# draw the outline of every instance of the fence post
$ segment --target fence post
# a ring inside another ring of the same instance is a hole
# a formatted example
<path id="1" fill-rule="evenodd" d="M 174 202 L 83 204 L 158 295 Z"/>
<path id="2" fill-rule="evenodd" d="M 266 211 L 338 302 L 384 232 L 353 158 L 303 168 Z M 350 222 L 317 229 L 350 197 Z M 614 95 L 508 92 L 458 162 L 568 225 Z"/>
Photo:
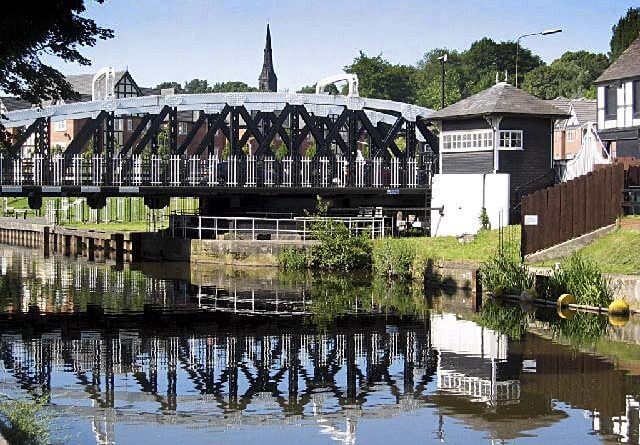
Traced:
<path id="1" fill-rule="evenodd" d="M 202 218 L 199 214 L 198 217 L 198 239 L 202 240 Z"/>

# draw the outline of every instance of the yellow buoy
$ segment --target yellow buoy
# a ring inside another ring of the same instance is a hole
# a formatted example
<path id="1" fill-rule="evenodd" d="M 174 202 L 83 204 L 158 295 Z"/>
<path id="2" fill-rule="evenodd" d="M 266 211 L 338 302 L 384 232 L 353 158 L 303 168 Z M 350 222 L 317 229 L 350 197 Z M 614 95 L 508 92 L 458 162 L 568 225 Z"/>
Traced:
<path id="1" fill-rule="evenodd" d="M 622 327 L 626 325 L 629 320 L 629 315 L 616 315 L 610 314 L 608 318 L 609 323 L 613 326 L 620 327 Z"/>
<path id="2" fill-rule="evenodd" d="M 570 304 L 576 304 L 576 299 L 573 295 L 569 294 L 563 294 L 558 298 L 557 303 L 557 305 L 561 307 L 566 306 Z"/>
<path id="3" fill-rule="evenodd" d="M 625 315 L 629 314 L 629 305 L 625 300 L 621 299 L 616 299 L 609 305 L 608 310 L 609 314 L 614 315 Z"/>

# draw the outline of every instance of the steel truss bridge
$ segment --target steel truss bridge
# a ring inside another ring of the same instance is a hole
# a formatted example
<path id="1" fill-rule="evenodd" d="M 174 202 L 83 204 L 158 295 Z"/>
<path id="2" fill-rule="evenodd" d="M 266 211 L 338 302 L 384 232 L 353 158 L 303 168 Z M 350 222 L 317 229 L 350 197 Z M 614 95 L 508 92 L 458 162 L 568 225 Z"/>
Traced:
<path id="1" fill-rule="evenodd" d="M 373 196 L 406 194 L 424 197 L 424 190 L 429 187 L 433 162 L 438 152 L 437 137 L 428 129 L 426 120 L 432 111 L 421 107 L 391 101 L 354 97 L 308 94 L 254 93 L 209 94 L 147 96 L 67 104 L 9 112 L 0 121 L 7 128 L 19 129 L 6 155 L 0 158 L 0 194 L 10 196 L 28 196 L 35 206 L 42 196 L 88 196 L 91 205 L 100 207 L 106 196 L 199 196 L 262 194 L 267 190 L 274 194 L 338 195 L 350 196 L 359 194 Z M 51 145 L 50 123 L 62 120 L 83 120 L 84 124 L 63 152 L 54 154 Z M 116 144 L 115 119 L 134 116 L 137 124 L 122 145 Z M 178 136 L 178 115 L 184 112 L 195 112 L 191 128 L 183 138 Z M 223 157 L 216 147 L 214 138 L 220 132 L 224 137 L 229 150 Z M 25 157 L 23 148 L 28 140 L 33 142 L 33 153 Z M 160 150 L 159 134 L 167 131 L 166 149 Z M 313 157 L 307 157 L 305 148 L 312 140 L 315 145 Z M 275 142 L 283 144 L 286 153 L 274 151 Z"/>

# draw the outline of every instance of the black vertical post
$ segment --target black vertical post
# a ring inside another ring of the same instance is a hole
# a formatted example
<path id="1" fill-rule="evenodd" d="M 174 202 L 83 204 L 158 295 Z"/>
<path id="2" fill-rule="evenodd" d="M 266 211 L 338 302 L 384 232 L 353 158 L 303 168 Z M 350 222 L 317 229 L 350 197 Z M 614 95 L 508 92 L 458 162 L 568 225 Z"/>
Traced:
<path id="1" fill-rule="evenodd" d="M 170 154 L 176 154 L 178 146 L 178 116 L 176 107 L 172 107 L 169 113 L 169 144 Z"/>
<path id="2" fill-rule="evenodd" d="M 238 132 L 239 126 L 239 114 L 236 107 L 232 107 L 230 112 L 229 127 L 231 155 L 240 156 L 243 154 L 240 152 Z"/>
<path id="3" fill-rule="evenodd" d="M 349 151 L 347 155 L 348 167 L 347 181 L 346 186 L 355 186 L 355 162 L 357 158 L 358 138 L 358 122 L 355 114 L 353 111 L 349 111 L 348 128 L 348 143 Z"/>
<path id="4" fill-rule="evenodd" d="M 445 108 L 445 64 L 446 58 L 447 57 L 443 56 L 440 60 L 441 64 L 441 109 Z"/>
<path id="5" fill-rule="evenodd" d="M 299 128 L 299 106 L 292 106 L 290 114 L 290 127 L 289 150 L 289 154 L 293 160 L 293 164 L 292 171 L 295 172 L 293 179 L 293 186 L 299 186 L 301 182 L 301 175 L 296 173 L 301 171 L 301 157 L 299 141 L 299 137 L 300 133 Z"/>
<path id="6" fill-rule="evenodd" d="M 208 155 L 215 155 L 215 134 L 211 139 L 207 148 Z M 212 130 L 211 129 L 213 126 L 214 119 L 214 115 L 209 114 L 208 113 L 206 117 L 207 133 Z"/>

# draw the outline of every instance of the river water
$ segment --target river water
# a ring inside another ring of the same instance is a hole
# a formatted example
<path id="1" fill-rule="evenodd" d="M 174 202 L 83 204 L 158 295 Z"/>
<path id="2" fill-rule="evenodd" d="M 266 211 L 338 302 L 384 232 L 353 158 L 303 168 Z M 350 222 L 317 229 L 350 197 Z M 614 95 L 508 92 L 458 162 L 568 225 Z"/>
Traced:
<path id="1" fill-rule="evenodd" d="M 488 303 L 477 313 L 472 295 L 425 293 L 420 287 L 372 279 L 367 276 L 287 274 L 265 268 L 235 270 L 172 264 L 110 265 L 58 257 L 42 259 L 38 251 L 0 245 L 0 394 L 25 401 L 43 396 L 48 400 L 43 413 L 53 443 L 105 444 L 216 443 L 304 444 L 462 443 L 558 443 L 639 442 L 640 348 L 635 345 L 635 320 L 623 327 L 610 326 L 606 318 L 582 314 L 561 318 L 553 311 Z"/>

